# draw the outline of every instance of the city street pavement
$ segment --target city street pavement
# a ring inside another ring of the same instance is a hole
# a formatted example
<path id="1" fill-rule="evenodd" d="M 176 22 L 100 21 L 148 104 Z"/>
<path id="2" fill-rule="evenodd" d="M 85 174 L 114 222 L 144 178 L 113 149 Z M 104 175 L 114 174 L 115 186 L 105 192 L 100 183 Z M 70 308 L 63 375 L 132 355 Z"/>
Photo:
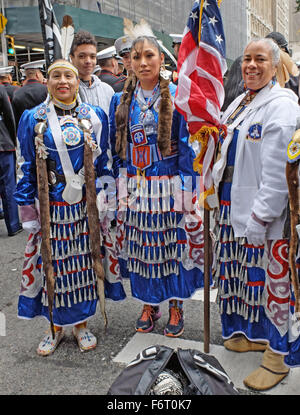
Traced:
<path id="1" fill-rule="evenodd" d="M 197 293 L 194 298 L 185 302 L 185 331 L 180 339 L 170 339 L 162 335 L 168 316 L 168 303 L 162 304 L 162 318 L 157 322 L 153 333 L 147 334 L 136 333 L 134 328 L 135 322 L 141 310 L 141 304 L 131 299 L 129 282 L 125 280 L 126 300 L 118 303 L 107 301 L 108 327 L 105 334 L 103 321 L 100 311 L 89 321 L 89 326 L 98 339 L 98 344 L 96 349 L 87 353 L 80 352 L 71 332 L 71 328 L 67 328 L 65 337 L 53 355 L 42 358 L 35 353 L 39 342 L 48 328 L 47 320 L 39 318 L 30 321 L 17 319 L 17 307 L 24 250 L 27 234 L 23 232 L 13 237 L 8 237 L 3 219 L 0 223 L 0 304 L 0 360 L 0 395 L 106 395 L 110 386 L 126 365 L 144 348 L 156 344 L 163 344 L 170 347 L 193 348 L 203 351 L 203 293 Z M 210 326 L 210 352 L 217 358 L 241 393 L 245 395 L 258 394 L 245 388 L 241 380 L 259 366 L 262 354 L 258 353 L 239 354 L 227 351 L 222 346 L 220 319 L 214 300 L 217 290 L 211 289 Z M 300 395 L 300 368 L 292 370 L 287 378 L 277 387 L 265 393 L 269 395 Z"/>

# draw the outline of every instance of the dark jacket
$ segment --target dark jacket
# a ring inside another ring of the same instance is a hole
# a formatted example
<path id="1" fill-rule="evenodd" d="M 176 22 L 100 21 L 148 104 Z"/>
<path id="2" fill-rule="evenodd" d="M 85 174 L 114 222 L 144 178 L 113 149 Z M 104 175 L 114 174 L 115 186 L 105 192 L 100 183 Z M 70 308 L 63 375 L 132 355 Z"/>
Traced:
<path id="1" fill-rule="evenodd" d="M 2 84 L 5 88 L 7 93 L 11 103 L 15 92 L 19 89 L 20 89 L 20 87 L 15 85 L 11 85 L 11 84 L 7 82 L 3 82 Z"/>
<path id="2" fill-rule="evenodd" d="M 108 84 L 113 88 L 115 92 L 122 92 L 123 90 L 124 85 L 127 78 L 124 74 L 119 75 L 115 75 L 111 72 L 107 70 L 103 69 L 100 74 L 99 77 L 100 80 Z"/>
<path id="3" fill-rule="evenodd" d="M 11 104 L 8 95 L 4 86 L 0 84 L 0 151 L 14 151 L 16 146 L 16 129 L 14 116 Z"/>
<path id="4" fill-rule="evenodd" d="M 43 102 L 46 98 L 48 93 L 46 85 L 42 84 L 35 80 L 29 79 L 26 84 L 17 90 L 14 94 L 12 102 L 13 110 L 15 115 L 16 125 L 18 126 L 19 121 L 23 113 L 26 109 L 30 109 L 38 105 Z"/>
<path id="5" fill-rule="evenodd" d="M 300 103 L 299 90 L 299 74 L 298 76 L 294 76 L 290 75 L 290 77 L 289 81 L 285 84 L 285 88 L 289 88 L 290 89 L 297 95 L 299 99 L 299 103 Z"/>

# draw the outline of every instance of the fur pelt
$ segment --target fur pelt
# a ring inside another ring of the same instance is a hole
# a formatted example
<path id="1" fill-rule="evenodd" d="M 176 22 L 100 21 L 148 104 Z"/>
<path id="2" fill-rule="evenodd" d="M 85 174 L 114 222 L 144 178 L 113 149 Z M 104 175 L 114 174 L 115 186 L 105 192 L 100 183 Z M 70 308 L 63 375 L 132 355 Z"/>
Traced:
<path id="1" fill-rule="evenodd" d="M 173 106 L 170 93 L 169 86 L 169 81 L 162 78 L 160 78 L 160 90 L 161 98 L 159 111 L 158 128 L 158 135 L 157 140 L 159 149 L 163 156 L 169 155 L 171 151 L 171 134 L 172 126 Z"/>
<path id="2" fill-rule="evenodd" d="M 123 89 L 123 93 L 121 97 L 120 103 L 118 107 L 115 115 L 116 125 L 116 151 L 119 155 L 121 159 L 126 160 L 127 139 L 129 107 L 131 102 L 132 96 L 136 86 L 137 79 L 133 73 L 126 81 Z"/>
<path id="3" fill-rule="evenodd" d="M 298 235 L 296 227 L 299 222 L 299 194 L 298 190 L 299 184 L 298 174 L 299 164 L 299 160 L 294 163 L 287 163 L 286 168 L 286 176 L 288 185 L 289 195 L 290 217 L 291 228 L 291 232 L 289 250 L 289 261 L 291 272 L 291 278 L 294 290 L 295 298 L 295 312 L 300 312 L 299 284 L 298 275 L 296 265 L 296 254 L 298 243 Z"/>
<path id="4" fill-rule="evenodd" d="M 50 241 L 50 212 L 49 193 L 48 176 L 46 160 L 36 155 L 36 167 L 37 175 L 38 193 L 40 209 L 41 225 L 41 254 L 46 280 L 48 303 L 48 308 L 52 338 L 54 339 L 55 335 L 53 319 L 53 310 L 54 292 L 55 280 L 52 262 L 52 257 Z M 44 138 L 41 134 L 40 139 Z"/>
<path id="5" fill-rule="evenodd" d="M 97 284 L 100 306 L 101 311 L 103 315 L 105 323 L 105 328 L 107 325 L 107 318 L 105 310 L 104 282 L 105 276 L 104 269 L 101 260 L 100 235 L 100 228 L 99 215 L 96 203 L 96 197 L 95 174 L 92 150 L 87 142 L 85 142 L 84 149 L 84 168 L 85 172 L 86 194 L 87 211 L 89 228 L 90 246 L 93 268 L 97 278 Z"/>

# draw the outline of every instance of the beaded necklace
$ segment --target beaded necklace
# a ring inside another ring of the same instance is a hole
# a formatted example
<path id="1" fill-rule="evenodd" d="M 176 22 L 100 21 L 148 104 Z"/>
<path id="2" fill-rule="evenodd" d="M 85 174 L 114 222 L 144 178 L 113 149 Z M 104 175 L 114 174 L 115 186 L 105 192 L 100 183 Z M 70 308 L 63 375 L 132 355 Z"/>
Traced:
<path id="1" fill-rule="evenodd" d="M 143 94 L 142 89 L 140 83 L 140 81 L 138 81 L 134 93 L 134 98 L 131 105 L 130 111 L 129 122 L 129 126 L 131 127 L 132 116 L 134 108 L 134 104 L 136 100 L 143 114 L 142 117 L 142 124 L 145 119 L 147 112 L 148 111 L 149 111 L 151 106 L 155 103 L 160 94 L 159 85 L 159 81 L 156 85 L 153 90 L 151 95 L 147 102 Z M 140 100 L 138 97 L 139 91 L 142 96 L 144 102 L 140 102 Z"/>

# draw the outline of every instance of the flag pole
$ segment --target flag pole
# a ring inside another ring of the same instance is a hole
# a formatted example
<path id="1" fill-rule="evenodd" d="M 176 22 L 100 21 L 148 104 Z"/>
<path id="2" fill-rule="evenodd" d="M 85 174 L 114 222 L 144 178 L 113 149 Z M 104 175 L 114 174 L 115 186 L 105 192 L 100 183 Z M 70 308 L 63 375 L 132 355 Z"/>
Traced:
<path id="1" fill-rule="evenodd" d="M 209 354 L 210 338 L 210 276 L 211 254 L 210 228 L 210 211 L 204 207 L 204 352 Z"/>
<path id="2" fill-rule="evenodd" d="M 210 213 L 208 209 L 204 206 L 204 315 L 204 352 L 209 354 L 210 336 L 210 255 Z M 204 0 L 201 0 L 199 11 L 199 19 L 198 40 L 199 46 L 201 41 L 201 28 L 202 16 L 204 4 Z"/>

